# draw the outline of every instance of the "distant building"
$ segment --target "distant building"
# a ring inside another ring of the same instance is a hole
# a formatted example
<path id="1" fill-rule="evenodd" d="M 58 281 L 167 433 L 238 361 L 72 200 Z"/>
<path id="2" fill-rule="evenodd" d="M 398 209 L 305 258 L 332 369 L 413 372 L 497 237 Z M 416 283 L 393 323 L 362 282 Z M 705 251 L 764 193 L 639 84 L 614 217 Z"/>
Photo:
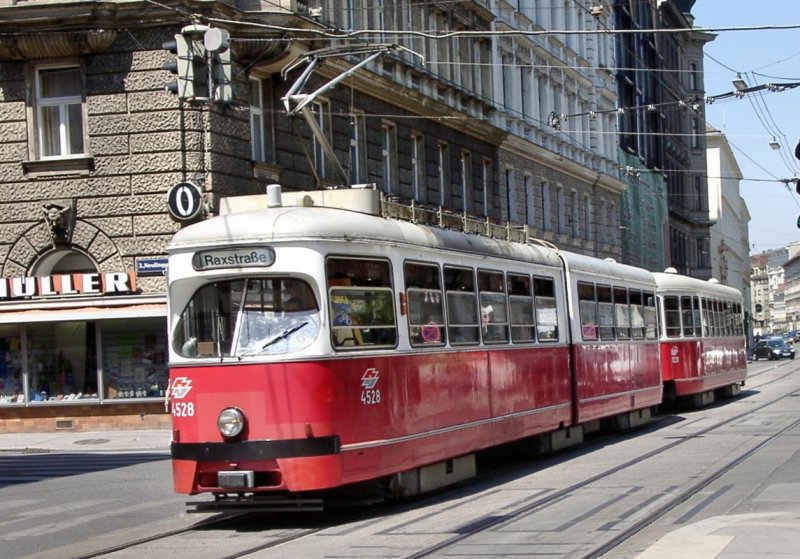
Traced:
<path id="1" fill-rule="evenodd" d="M 713 224 L 710 229 L 710 249 L 712 276 L 722 283 L 739 289 L 745 297 L 746 308 L 750 308 L 750 289 L 749 238 L 748 227 L 750 216 L 746 203 L 740 194 L 739 184 L 742 174 L 725 136 L 707 125 L 707 135 L 708 195 L 709 217 Z"/>

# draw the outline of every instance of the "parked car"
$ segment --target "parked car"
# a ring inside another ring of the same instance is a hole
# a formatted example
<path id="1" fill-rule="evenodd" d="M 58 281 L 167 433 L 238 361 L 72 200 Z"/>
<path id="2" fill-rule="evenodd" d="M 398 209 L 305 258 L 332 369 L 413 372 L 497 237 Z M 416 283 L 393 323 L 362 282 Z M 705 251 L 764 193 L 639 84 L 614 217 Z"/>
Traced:
<path id="1" fill-rule="evenodd" d="M 791 347 L 781 338 L 772 338 L 774 339 L 761 340 L 757 343 L 753 352 L 753 359 L 765 358 L 771 360 L 785 358 L 794 359 L 795 355 L 795 349 Z"/>

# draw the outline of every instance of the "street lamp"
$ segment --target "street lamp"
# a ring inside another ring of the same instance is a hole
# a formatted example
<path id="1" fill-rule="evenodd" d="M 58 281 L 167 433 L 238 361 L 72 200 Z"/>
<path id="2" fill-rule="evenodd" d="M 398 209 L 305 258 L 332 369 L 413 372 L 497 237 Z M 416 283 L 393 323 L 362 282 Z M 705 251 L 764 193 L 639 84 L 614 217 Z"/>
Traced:
<path id="1" fill-rule="evenodd" d="M 770 142 L 769 145 L 773 150 L 780 150 L 781 147 L 779 142 L 774 138 L 773 137 L 773 141 Z"/>
<path id="2" fill-rule="evenodd" d="M 748 87 L 745 81 L 741 79 L 734 79 L 732 83 L 737 91 L 743 91 L 748 88 Z"/>

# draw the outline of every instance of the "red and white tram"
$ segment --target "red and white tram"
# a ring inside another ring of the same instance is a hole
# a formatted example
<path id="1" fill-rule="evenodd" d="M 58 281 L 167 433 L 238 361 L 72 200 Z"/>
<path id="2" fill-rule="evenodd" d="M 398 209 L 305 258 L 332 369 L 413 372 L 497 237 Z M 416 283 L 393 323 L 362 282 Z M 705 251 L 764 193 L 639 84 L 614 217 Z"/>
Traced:
<path id="1" fill-rule="evenodd" d="M 169 245 L 170 406 L 173 418 L 172 453 L 175 491 L 188 494 L 213 493 L 218 508 L 318 497 L 320 492 L 376 480 L 383 494 L 414 495 L 473 475 L 475 451 L 542 433 L 547 446 L 579 441 L 584 428 L 596 428 L 602 420 L 614 418 L 624 427 L 645 420 L 662 395 L 656 312 L 656 284 L 650 272 L 608 261 L 559 252 L 553 248 L 492 238 L 313 204 L 304 193 L 296 206 L 283 205 L 222 215 L 180 230 Z M 379 197 L 375 191 L 352 191 L 359 196 Z"/>
<path id="2" fill-rule="evenodd" d="M 654 274 L 658 287 L 658 297 L 662 316 L 660 337 L 661 341 L 661 359 L 665 400 L 686 397 L 698 405 L 705 405 L 714 401 L 715 393 L 727 398 L 738 394 L 746 379 L 747 361 L 742 294 L 734 288 L 719 284 L 714 280 L 706 281 L 679 275 L 669 268 L 667 272 Z"/>

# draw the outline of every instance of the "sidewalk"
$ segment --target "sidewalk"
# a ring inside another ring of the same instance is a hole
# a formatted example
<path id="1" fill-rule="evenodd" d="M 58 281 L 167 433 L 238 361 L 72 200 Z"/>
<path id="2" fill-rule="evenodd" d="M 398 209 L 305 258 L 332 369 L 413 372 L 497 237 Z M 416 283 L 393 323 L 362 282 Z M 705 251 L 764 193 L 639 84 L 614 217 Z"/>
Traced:
<path id="1" fill-rule="evenodd" d="M 37 433 L 14 433 L 0 434 L 0 452 L 48 451 L 57 452 L 138 451 L 169 451 L 171 433 L 169 429 L 152 429 L 148 430 L 124 430 L 93 432 L 80 431 L 76 432 L 68 431 Z"/>

